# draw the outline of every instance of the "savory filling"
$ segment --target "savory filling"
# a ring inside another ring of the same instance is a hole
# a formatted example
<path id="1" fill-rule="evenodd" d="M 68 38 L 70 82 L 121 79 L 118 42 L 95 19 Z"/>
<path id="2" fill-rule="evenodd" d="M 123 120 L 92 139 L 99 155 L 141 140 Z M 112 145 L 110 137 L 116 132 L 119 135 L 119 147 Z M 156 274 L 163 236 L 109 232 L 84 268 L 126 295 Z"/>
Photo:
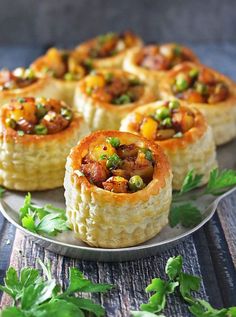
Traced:
<path id="1" fill-rule="evenodd" d="M 153 178 L 154 162 L 152 152 L 146 148 L 140 148 L 133 143 L 129 144 L 121 144 L 120 139 L 116 137 L 109 137 L 103 143 L 98 145 L 91 149 L 89 153 L 83 158 L 80 170 L 90 183 L 106 190 L 118 193 L 130 193 L 138 191 L 144 188 Z"/>
<path id="2" fill-rule="evenodd" d="M 58 101 L 54 99 L 38 98 L 26 97 L 28 98 L 19 98 L 11 101 L 7 109 L 5 119 L 5 123 L 6 127 L 11 128 L 18 132 L 19 135 L 29 134 L 38 135 L 44 135 L 53 134 L 61 131 L 68 127 L 72 119 L 73 115 L 71 110 L 62 102 Z"/>
<path id="3" fill-rule="evenodd" d="M 186 101 L 196 103 L 203 103 L 214 104 L 225 100 L 229 97 L 230 93 L 228 85 L 223 80 L 219 80 L 212 70 L 205 68 L 200 69 L 196 67 L 187 67 L 179 72 L 178 73 L 173 80 L 172 85 L 172 90 L 175 96 Z"/>
<path id="4" fill-rule="evenodd" d="M 122 51 L 126 49 L 134 46 L 136 42 L 136 36 L 131 32 L 127 31 L 125 32 L 120 34 L 114 33 L 108 33 L 97 37 L 89 43 L 88 44 L 88 48 L 87 55 L 91 58 L 104 58 L 113 56 Z"/>
<path id="5" fill-rule="evenodd" d="M 104 74 L 102 73 L 95 73 L 90 75 L 86 77 L 82 86 L 82 90 L 88 95 L 97 100 L 104 102 L 110 103 L 116 105 L 122 105 L 135 102 L 140 98 L 143 93 L 144 88 L 142 83 L 135 77 L 127 77 L 110 72 Z"/>
<path id="6" fill-rule="evenodd" d="M 168 70 L 172 68 L 176 65 L 181 63 L 185 61 L 192 61 L 193 59 L 186 48 L 182 47 L 183 46 L 173 44 L 173 45 L 168 44 L 166 45 L 150 45 L 146 46 L 141 50 L 139 59 L 138 60 L 138 65 L 145 68 L 158 71 L 164 71 Z"/>
<path id="7" fill-rule="evenodd" d="M 45 76 L 45 75 L 69 81 L 75 81 L 79 80 L 89 73 L 93 68 L 91 59 L 85 59 L 77 52 L 61 51 L 55 48 L 50 48 L 47 52 L 45 56 L 43 56 L 34 62 L 31 66 L 32 69 L 41 76 Z"/>
<path id="8" fill-rule="evenodd" d="M 173 138 L 180 138 L 189 130 L 194 126 L 194 113 L 190 109 L 185 107 L 180 107 L 178 100 L 174 100 L 167 102 L 163 102 L 163 106 L 159 107 L 155 112 L 149 115 L 145 115 L 135 112 L 129 125 L 132 130 L 150 140 L 159 141 L 168 139 Z"/>
<path id="9" fill-rule="evenodd" d="M 0 89 L 1 91 L 8 90 L 12 90 L 24 88 L 32 84 L 37 81 L 37 79 L 34 72 L 29 67 L 28 69 L 22 68 L 16 68 L 15 70 L 11 71 L 7 69 L 2 69 L 0 72 Z"/>

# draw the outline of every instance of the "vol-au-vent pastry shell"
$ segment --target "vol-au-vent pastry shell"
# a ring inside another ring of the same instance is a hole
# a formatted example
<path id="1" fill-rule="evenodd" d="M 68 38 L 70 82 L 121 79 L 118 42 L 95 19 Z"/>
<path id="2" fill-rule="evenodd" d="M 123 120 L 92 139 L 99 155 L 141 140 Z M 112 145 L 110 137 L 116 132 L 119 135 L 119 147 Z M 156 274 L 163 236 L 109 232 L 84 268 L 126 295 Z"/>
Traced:
<path id="1" fill-rule="evenodd" d="M 168 222 L 168 216 L 172 193 L 171 183 L 172 179 L 171 169 L 168 160 L 160 147 L 142 138 L 133 134 L 116 131 L 98 131 L 83 139 L 77 146 L 73 148 L 67 160 L 65 182 L 66 213 L 70 224 L 77 237 L 92 246 L 107 248 L 118 248 L 132 246 L 139 244 L 155 236 Z M 80 171 L 82 160 L 88 153 L 90 149 L 104 141 L 109 137 L 118 137 L 122 144 L 129 144 L 134 143 L 142 148 L 145 147 L 151 150 L 154 158 L 154 171 L 153 178 L 147 186 L 141 190 L 133 193 L 118 193 L 105 190 L 90 183 L 88 180 Z"/>
<path id="2" fill-rule="evenodd" d="M 181 51 L 184 55 L 183 58 L 190 60 L 196 63 L 200 63 L 198 57 L 194 54 L 192 50 L 187 47 L 174 43 L 164 43 L 166 44 L 154 45 L 150 45 L 142 47 L 137 47 L 130 50 L 125 59 L 123 68 L 127 71 L 138 76 L 142 80 L 146 81 L 156 89 L 158 89 L 158 84 L 161 78 L 167 74 L 169 70 L 173 68 L 171 64 L 171 60 L 173 57 L 175 49 L 178 50 L 178 54 L 176 57 L 180 60 L 175 62 L 179 64 L 181 61 Z M 155 50 L 159 50 L 159 56 L 153 56 L 148 57 L 153 59 L 148 67 L 142 66 L 140 63 L 144 50 L 149 48 Z"/>
<path id="3" fill-rule="evenodd" d="M 127 36 L 131 36 L 132 40 L 132 44 L 130 43 L 129 47 L 125 47 L 121 50 L 119 50 L 111 55 L 110 56 L 98 57 L 94 57 L 90 56 L 89 52 L 90 50 L 94 45 L 97 40 L 98 42 L 98 38 L 94 38 L 85 42 L 84 42 L 77 46 L 75 50 L 85 57 L 86 58 L 91 58 L 93 63 L 94 68 L 122 68 L 124 60 L 127 54 L 134 48 L 142 47 L 143 43 L 142 39 L 136 35 L 130 32 L 124 32 L 128 34 L 127 35 Z M 108 38 L 109 41 L 109 34 L 113 33 L 109 33 L 107 34 L 101 36 L 103 36 Z M 121 36 L 118 34 L 114 34 L 114 36 Z"/>
<path id="4" fill-rule="evenodd" d="M 162 147 L 162 148 L 169 159 L 172 167 L 173 175 L 173 189 L 178 190 L 181 188 L 184 179 L 186 175 L 190 170 L 194 170 L 196 174 L 204 175 L 201 181 L 201 185 L 206 184 L 209 179 L 210 171 L 217 166 L 215 146 L 211 127 L 207 123 L 202 114 L 195 108 L 189 108 L 194 115 L 194 120 L 193 127 L 183 134 L 182 137 L 172 137 L 161 140 L 154 140 L 155 143 Z M 162 107 L 167 101 L 159 101 L 148 105 L 140 107 L 135 110 L 122 120 L 120 130 L 137 134 L 141 134 L 134 127 L 134 118 L 140 115 L 145 117 L 146 116 L 153 115 L 157 109 Z M 184 102 L 181 102 L 180 108 L 188 109 Z"/>
<path id="5" fill-rule="evenodd" d="M 204 115 L 208 123 L 212 128 L 214 138 L 216 145 L 221 145 L 226 143 L 230 141 L 236 137 L 236 84 L 231 79 L 224 75 L 204 65 L 196 65 L 192 63 L 184 63 L 181 65 L 177 65 L 174 69 L 170 71 L 168 75 L 161 80 L 159 87 L 159 92 L 162 99 L 171 98 L 176 98 L 173 93 L 172 88 L 172 83 L 173 79 L 177 74 L 186 69 L 186 67 L 196 69 L 205 69 L 209 71 L 214 74 L 217 80 L 224 83 L 228 86 L 229 92 L 229 96 L 225 100 L 211 104 L 200 102 L 186 101 L 190 107 L 195 107 L 201 111 Z"/>
<path id="6" fill-rule="evenodd" d="M 91 130 L 91 131 L 107 129 L 119 129 L 120 121 L 130 112 L 136 108 L 140 106 L 151 102 L 156 99 L 156 95 L 151 86 L 145 82 L 141 82 L 143 91 L 140 97 L 135 101 L 120 105 L 113 104 L 106 101 L 102 101 L 94 98 L 86 93 L 83 89 L 84 84 L 89 76 L 92 77 L 90 75 L 79 82 L 76 87 L 75 94 L 74 102 L 76 109 L 82 113 Z M 104 75 L 112 73 L 115 76 L 119 76 L 130 79 L 136 78 L 137 77 L 124 71 L 115 69 L 109 70 L 102 69 L 96 73 Z"/>
<path id="7" fill-rule="evenodd" d="M 72 121 L 68 127 L 58 133 L 45 135 L 20 134 L 13 129 L 6 127 L 4 123 L 7 105 L 2 107 L 1 114 L 0 151 L 0 184 L 9 189 L 23 191 L 36 191 L 56 188 L 62 186 L 64 178 L 66 158 L 71 148 L 83 137 L 89 132 L 88 127 L 81 115 L 76 112 L 74 112 Z"/>

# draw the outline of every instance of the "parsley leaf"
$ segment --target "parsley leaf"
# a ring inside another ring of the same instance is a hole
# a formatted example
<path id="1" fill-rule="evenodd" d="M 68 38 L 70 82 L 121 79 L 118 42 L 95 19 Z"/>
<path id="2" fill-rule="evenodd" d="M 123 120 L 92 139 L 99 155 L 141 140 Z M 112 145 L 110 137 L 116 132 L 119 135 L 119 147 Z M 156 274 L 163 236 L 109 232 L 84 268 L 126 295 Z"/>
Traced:
<path id="1" fill-rule="evenodd" d="M 156 278 L 152 280 L 151 284 L 147 286 L 146 291 L 147 292 L 155 292 L 155 294 L 151 296 L 148 303 L 147 304 L 143 304 L 140 306 L 141 310 L 150 312 L 155 313 L 157 313 L 161 311 L 165 308 L 166 302 L 166 295 L 169 294 L 173 293 L 175 289 L 178 285 L 178 282 L 168 282 L 159 278 Z"/>
<path id="2" fill-rule="evenodd" d="M 190 170 L 185 177 L 185 178 L 182 185 L 181 189 L 179 193 L 181 195 L 190 191 L 198 187 L 200 184 L 203 177 L 203 175 L 195 174 L 194 170 Z"/>
<path id="3" fill-rule="evenodd" d="M 182 263 L 183 261 L 181 256 L 180 255 L 176 257 L 170 257 L 167 262 L 166 264 L 165 271 L 168 276 L 170 279 L 171 280 L 175 280 L 177 276 L 179 276 L 182 269 Z"/>
<path id="4" fill-rule="evenodd" d="M 31 194 L 29 193 L 25 196 L 24 205 L 20 209 L 20 215 L 22 226 L 32 232 L 44 235 L 54 236 L 61 232 L 68 230 L 67 223 L 66 215 L 64 210 L 53 206 L 48 204 L 43 207 L 40 207 L 32 203 L 31 198 Z"/>
<path id="5" fill-rule="evenodd" d="M 220 171 L 217 169 L 213 169 L 210 174 L 210 178 L 205 191 L 206 194 L 219 195 L 221 194 L 231 187 L 236 185 L 236 171 L 234 170 L 226 170 Z"/>
<path id="6" fill-rule="evenodd" d="M 169 223 L 171 227 L 175 227 L 178 223 L 185 227 L 188 228 L 194 227 L 200 223 L 202 219 L 202 216 L 200 211 L 197 207 L 190 203 L 186 203 L 184 204 L 180 204 L 178 205 L 172 204 L 169 215 Z"/>
<path id="7" fill-rule="evenodd" d="M 74 292 L 104 292 L 111 289 L 112 285 L 104 284 L 94 284 L 83 276 L 82 272 L 75 268 L 70 268 L 70 278 L 69 285 L 65 292 L 63 292 L 61 287 L 52 276 L 49 263 L 43 264 L 40 259 L 39 262 L 42 267 L 45 278 L 40 276 L 38 270 L 29 268 L 22 269 L 19 278 L 14 268 L 9 268 L 5 280 L 5 286 L 0 286 L 0 290 L 4 291 L 14 299 L 14 307 L 9 307 L 3 310 L 1 316 L 4 317 L 46 317 L 54 315 L 58 317 L 72 317 L 76 316 L 80 317 L 84 317 L 87 312 L 90 316 L 102 317 L 105 315 L 105 311 L 103 307 L 95 303 L 90 299 L 79 297 Z"/>
<path id="8" fill-rule="evenodd" d="M 200 278 L 192 275 L 182 272 L 181 271 L 179 280 L 180 288 L 180 292 L 183 298 L 187 301 L 192 299 L 191 291 L 198 291 L 200 287 Z"/>
<path id="9" fill-rule="evenodd" d="M 5 190 L 4 188 L 0 186 L 0 198 L 4 198 L 3 197 Z"/>
<path id="10" fill-rule="evenodd" d="M 202 300 L 198 299 L 193 305 L 189 307 L 189 311 L 194 315 L 192 316 L 201 317 L 229 317 L 228 310 L 223 308 L 223 309 L 218 310 L 213 308 L 211 305 L 204 300 Z"/>
<path id="11" fill-rule="evenodd" d="M 86 279 L 82 273 L 78 269 L 74 268 L 70 268 L 69 271 L 69 285 L 66 291 L 66 293 L 83 292 L 105 292 L 111 289 L 113 287 L 109 284 L 95 284 L 90 281 L 91 280 Z"/>

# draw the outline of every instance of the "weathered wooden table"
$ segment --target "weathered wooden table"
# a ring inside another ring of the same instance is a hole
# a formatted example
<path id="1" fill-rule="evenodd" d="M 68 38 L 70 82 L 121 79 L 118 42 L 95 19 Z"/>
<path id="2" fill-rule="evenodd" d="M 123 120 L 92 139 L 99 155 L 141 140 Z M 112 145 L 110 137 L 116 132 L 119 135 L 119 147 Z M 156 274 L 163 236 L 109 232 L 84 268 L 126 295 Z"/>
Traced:
<path id="1" fill-rule="evenodd" d="M 86 276 L 97 282 L 108 282 L 118 286 L 106 296 L 93 295 L 95 299 L 106 307 L 108 317 L 128 317 L 130 309 L 138 309 L 139 305 L 147 300 L 147 296 L 144 291 L 146 285 L 156 276 L 164 277 L 164 267 L 168 257 L 180 254 L 184 257 L 184 267 L 186 271 L 201 276 L 203 281 L 200 294 L 202 298 L 208 299 L 213 306 L 218 307 L 236 306 L 236 192 L 221 202 L 214 217 L 199 231 L 171 249 L 158 255 L 136 261 L 119 263 L 99 263 L 76 260 L 60 256 L 49 252 L 31 242 L 0 216 L 0 282 L 2 283 L 7 267 L 13 265 L 19 269 L 25 266 L 36 266 L 36 258 L 47 259 L 51 260 L 55 276 L 65 285 L 68 275 L 68 267 L 75 266 L 82 270 Z M 199 45 L 193 45 L 193 47 L 205 63 L 223 72 L 236 80 L 236 45 Z M 8 48 L 0 48 L 0 66 L 13 67 L 21 65 L 26 65 L 44 50 L 33 48 Z M 189 316 L 187 308 L 180 300 L 175 300 L 172 296 L 172 301 L 167 305 L 166 316 L 177 317 Z M 236 167 L 236 148 L 235 150 L 235 169 Z"/>

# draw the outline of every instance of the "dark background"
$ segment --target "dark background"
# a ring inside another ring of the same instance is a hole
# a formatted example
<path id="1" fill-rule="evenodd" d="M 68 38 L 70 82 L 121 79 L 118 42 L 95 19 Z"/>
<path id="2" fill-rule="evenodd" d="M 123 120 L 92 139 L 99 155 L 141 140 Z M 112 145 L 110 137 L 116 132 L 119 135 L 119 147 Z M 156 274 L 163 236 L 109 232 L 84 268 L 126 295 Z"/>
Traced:
<path id="1" fill-rule="evenodd" d="M 160 42 L 171 41 L 178 41 L 183 43 L 216 42 L 220 45 L 224 42 L 236 42 L 236 0 L 230 0 L 118 0 L 0 0 L 0 45 L 27 45 L 42 46 L 55 45 L 68 47 L 97 34 L 109 31 L 119 31 L 127 29 L 131 29 L 137 32 L 147 41 L 156 41 Z"/>

